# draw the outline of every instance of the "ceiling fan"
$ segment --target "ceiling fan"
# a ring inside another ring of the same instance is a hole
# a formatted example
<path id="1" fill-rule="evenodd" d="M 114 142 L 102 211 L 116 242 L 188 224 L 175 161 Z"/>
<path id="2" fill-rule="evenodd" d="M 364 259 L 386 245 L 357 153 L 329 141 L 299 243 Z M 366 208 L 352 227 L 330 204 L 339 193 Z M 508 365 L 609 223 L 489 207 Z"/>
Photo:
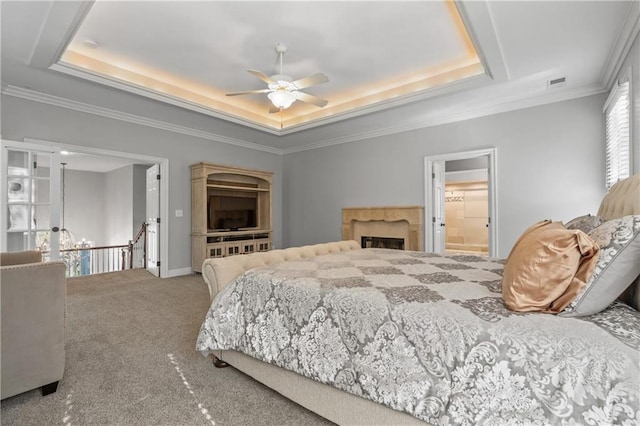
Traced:
<path id="1" fill-rule="evenodd" d="M 231 96 L 266 93 L 273 105 L 268 112 L 273 113 L 278 112 L 291 106 L 296 100 L 322 107 L 326 106 L 328 101 L 320 98 L 300 91 L 301 90 L 316 85 L 328 82 L 328 77 L 323 73 L 317 73 L 310 76 L 293 81 L 290 76 L 284 75 L 283 68 L 283 57 L 287 50 L 287 46 L 281 43 L 276 43 L 275 47 L 280 65 L 280 73 L 270 77 L 259 71 L 253 70 L 246 71 L 268 84 L 268 89 L 253 90 L 226 94 L 226 96 Z"/>

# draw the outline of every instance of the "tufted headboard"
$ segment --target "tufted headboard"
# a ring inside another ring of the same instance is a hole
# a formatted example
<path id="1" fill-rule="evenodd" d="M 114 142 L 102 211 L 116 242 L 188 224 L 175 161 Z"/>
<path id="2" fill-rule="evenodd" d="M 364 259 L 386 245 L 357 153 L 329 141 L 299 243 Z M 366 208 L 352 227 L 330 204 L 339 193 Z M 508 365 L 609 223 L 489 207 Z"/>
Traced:
<path id="1" fill-rule="evenodd" d="M 598 216 L 608 220 L 628 215 L 640 215 L 640 173 L 639 173 L 615 184 L 604 197 L 598 211 Z M 640 276 L 620 297 L 621 300 L 640 311 Z"/>
<path id="2" fill-rule="evenodd" d="M 599 208 L 597 215 L 607 220 L 629 215 L 640 215 L 640 173 L 639 173 L 615 184 L 604 197 Z"/>
<path id="3" fill-rule="evenodd" d="M 283 249 L 221 258 L 213 258 L 207 259 L 203 262 L 202 271 L 203 278 L 208 286 L 211 301 L 222 288 L 246 271 L 253 268 L 277 264 L 285 261 L 303 259 L 325 254 L 361 249 L 360 245 L 356 241 L 350 240 Z"/>

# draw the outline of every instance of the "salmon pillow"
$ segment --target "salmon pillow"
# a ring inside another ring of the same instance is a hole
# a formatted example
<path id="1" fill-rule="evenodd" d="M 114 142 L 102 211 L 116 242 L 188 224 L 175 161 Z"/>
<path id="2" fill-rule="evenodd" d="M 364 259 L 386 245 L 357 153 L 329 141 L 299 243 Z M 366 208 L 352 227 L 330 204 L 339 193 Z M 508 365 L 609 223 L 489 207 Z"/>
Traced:
<path id="1" fill-rule="evenodd" d="M 503 298 L 508 309 L 521 312 L 538 312 L 558 313 L 571 303 L 586 285 L 592 275 L 598 259 L 599 249 L 597 243 L 581 230 L 567 230 L 562 223 L 544 220 L 528 228 L 516 242 L 509 255 L 505 264 L 502 285 Z"/>

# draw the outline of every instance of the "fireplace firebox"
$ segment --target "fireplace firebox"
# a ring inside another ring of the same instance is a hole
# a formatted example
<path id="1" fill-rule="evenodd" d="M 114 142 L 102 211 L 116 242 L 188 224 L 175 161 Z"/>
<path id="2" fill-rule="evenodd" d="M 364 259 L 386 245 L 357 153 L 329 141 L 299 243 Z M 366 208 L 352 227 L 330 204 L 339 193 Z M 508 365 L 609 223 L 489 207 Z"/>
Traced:
<path id="1" fill-rule="evenodd" d="M 405 250 L 405 242 L 404 238 L 391 238 L 383 237 L 365 236 L 361 236 L 361 248 L 382 248 L 400 250 Z"/>

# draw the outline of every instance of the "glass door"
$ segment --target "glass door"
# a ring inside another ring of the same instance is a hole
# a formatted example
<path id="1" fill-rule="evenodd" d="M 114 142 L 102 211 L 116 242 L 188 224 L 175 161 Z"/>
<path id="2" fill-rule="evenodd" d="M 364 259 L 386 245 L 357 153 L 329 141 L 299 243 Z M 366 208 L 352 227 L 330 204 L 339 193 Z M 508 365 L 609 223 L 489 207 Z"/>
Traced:
<path id="1" fill-rule="evenodd" d="M 3 191 L 1 211 L 5 217 L 0 220 L 1 240 L 0 251 L 11 252 L 38 249 L 44 252 L 46 260 L 59 260 L 60 192 L 60 171 L 59 148 L 9 141 L 3 141 L 1 163 L 2 193 Z"/>

